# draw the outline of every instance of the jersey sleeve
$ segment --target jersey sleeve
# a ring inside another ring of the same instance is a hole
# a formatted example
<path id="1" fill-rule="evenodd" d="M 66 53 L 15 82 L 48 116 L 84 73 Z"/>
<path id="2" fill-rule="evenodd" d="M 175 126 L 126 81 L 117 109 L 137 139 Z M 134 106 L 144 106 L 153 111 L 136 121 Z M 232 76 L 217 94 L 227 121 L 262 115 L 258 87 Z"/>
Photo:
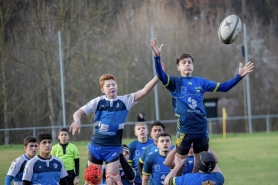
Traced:
<path id="1" fill-rule="evenodd" d="M 30 182 L 32 181 L 33 173 L 33 163 L 30 161 L 28 161 L 25 166 L 23 174 L 22 180 L 30 181 Z"/>
<path id="2" fill-rule="evenodd" d="M 135 154 L 134 155 L 135 151 L 135 147 L 134 146 L 135 142 L 131 142 L 128 147 L 129 147 L 130 153 L 128 160 L 128 162 L 131 166 L 133 163 L 133 157 Z"/>
<path id="3" fill-rule="evenodd" d="M 212 81 L 204 79 L 203 78 L 205 86 L 204 87 L 205 91 L 215 92 L 219 91 L 217 92 L 226 92 L 228 91 L 236 85 L 242 78 L 238 73 L 235 77 L 230 80 L 227 81 L 222 83 Z"/>
<path id="4" fill-rule="evenodd" d="M 8 171 L 7 175 L 13 176 L 14 177 L 19 173 L 21 166 L 22 162 L 21 164 L 19 158 L 18 158 L 12 162 Z"/>
<path id="5" fill-rule="evenodd" d="M 60 176 L 60 180 L 61 179 L 65 177 L 68 176 L 68 175 L 63 162 L 60 160 L 60 161 L 62 165 Z"/>
<path id="6" fill-rule="evenodd" d="M 161 65 L 160 56 L 156 57 L 154 57 L 155 65 L 156 72 L 158 77 L 162 83 L 168 90 L 172 92 L 173 91 L 175 90 L 175 83 L 174 78 L 171 77 L 164 72 Z"/>
<path id="7" fill-rule="evenodd" d="M 152 172 L 152 156 L 147 156 L 143 166 L 142 174 L 147 175 L 145 176 L 150 176 L 150 175 Z"/>
<path id="8" fill-rule="evenodd" d="M 129 110 L 136 104 L 138 103 L 134 101 L 134 93 L 130 93 L 132 94 L 128 94 L 123 96 L 119 96 L 119 99 L 124 102 L 124 103 L 126 106 L 127 110 Z"/>
<path id="9" fill-rule="evenodd" d="M 143 152 L 143 153 L 139 159 L 139 162 L 142 164 L 144 164 L 144 162 L 147 156 L 148 150 L 147 152 L 147 147 Z"/>
<path id="10" fill-rule="evenodd" d="M 90 101 L 85 105 L 80 108 L 80 109 L 84 111 L 86 115 L 90 114 L 91 112 L 95 112 L 99 101 L 101 97 L 96 97 L 98 98 L 93 99 Z"/>

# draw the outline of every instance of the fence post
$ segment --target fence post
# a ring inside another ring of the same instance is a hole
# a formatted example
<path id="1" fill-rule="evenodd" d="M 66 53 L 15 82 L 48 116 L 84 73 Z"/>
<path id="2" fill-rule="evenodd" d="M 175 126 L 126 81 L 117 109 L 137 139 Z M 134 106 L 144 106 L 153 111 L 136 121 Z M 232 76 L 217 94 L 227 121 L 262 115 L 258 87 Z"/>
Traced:
<path id="1" fill-rule="evenodd" d="M 267 115 L 266 118 L 266 130 L 269 135 L 270 130 L 269 119 L 269 115 Z"/>
<path id="2" fill-rule="evenodd" d="M 209 134 L 211 138 L 212 135 L 212 121 L 209 120 L 208 122 L 209 130 Z"/>
<path id="3" fill-rule="evenodd" d="M 37 129 L 33 128 L 33 136 L 36 137 L 36 130 Z"/>

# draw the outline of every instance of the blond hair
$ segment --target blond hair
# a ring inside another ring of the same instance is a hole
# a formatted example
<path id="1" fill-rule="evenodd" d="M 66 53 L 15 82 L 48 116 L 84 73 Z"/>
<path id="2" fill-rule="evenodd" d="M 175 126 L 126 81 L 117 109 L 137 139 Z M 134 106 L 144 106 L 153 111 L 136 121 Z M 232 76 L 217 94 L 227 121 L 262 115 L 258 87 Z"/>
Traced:
<path id="1" fill-rule="evenodd" d="M 137 122 L 134 127 L 134 130 L 136 130 L 136 127 L 139 126 L 145 126 L 148 130 L 148 127 L 146 123 L 144 122 Z"/>

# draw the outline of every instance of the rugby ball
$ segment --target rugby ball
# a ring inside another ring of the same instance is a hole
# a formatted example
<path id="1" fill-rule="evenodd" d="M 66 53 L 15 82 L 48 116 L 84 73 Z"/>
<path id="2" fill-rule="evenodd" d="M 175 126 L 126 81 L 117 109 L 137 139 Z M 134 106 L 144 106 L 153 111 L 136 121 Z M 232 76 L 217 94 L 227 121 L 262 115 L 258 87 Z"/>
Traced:
<path id="1" fill-rule="evenodd" d="M 218 36 L 220 41 L 225 44 L 230 44 L 234 42 L 238 37 L 242 30 L 242 23 L 240 18 L 236 15 L 228 15 L 221 23 L 218 32 Z"/>

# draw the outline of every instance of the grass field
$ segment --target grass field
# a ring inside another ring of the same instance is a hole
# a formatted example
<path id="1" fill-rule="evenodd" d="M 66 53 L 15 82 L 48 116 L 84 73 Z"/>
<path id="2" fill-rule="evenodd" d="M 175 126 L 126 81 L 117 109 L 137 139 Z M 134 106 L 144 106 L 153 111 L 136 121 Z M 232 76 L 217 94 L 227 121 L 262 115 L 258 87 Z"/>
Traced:
<path id="1" fill-rule="evenodd" d="M 226 185 L 262 185 L 260 184 L 268 185 L 277 184 L 278 162 L 278 132 L 274 132 L 269 134 L 263 133 L 256 133 L 251 135 L 247 134 L 228 134 L 226 139 L 223 139 L 221 135 L 213 135 L 210 139 L 210 146 L 216 153 L 218 155 L 219 161 L 218 165 L 224 175 Z M 11 162 L 13 160 L 24 152 L 22 145 L 10 145 L 8 146 L 0 146 L 1 161 L 0 164 L 0 185 L 3 182 Z M 83 175 L 87 159 L 87 150 L 86 148 L 87 142 L 74 142 L 77 146 L 79 150 L 81 158 L 81 163 L 80 184 L 84 184 Z M 131 139 L 125 139 L 122 143 L 129 143 Z"/>

